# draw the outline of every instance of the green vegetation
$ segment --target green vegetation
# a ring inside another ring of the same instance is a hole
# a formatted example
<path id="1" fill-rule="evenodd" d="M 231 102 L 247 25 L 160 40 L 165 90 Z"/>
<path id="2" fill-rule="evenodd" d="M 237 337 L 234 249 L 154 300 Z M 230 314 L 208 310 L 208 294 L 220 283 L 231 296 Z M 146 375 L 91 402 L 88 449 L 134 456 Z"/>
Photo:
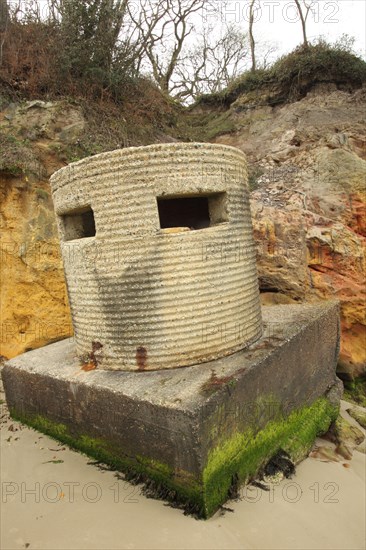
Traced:
<path id="1" fill-rule="evenodd" d="M 208 142 L 212 140 L 216 137 L 223 134 L 232 132 L 236 130 L 236 126 L 235 121 L 228 110 L 220 112 L 212 110 L 206 111 L 202 113 L 195 110 L 180 108 L 175 107 L 176 114 L 175 119 L 175 124 L 168 129 L 169 133 L 178 139 L 188 142 Z"/>
<path id="2" fill-rule="evenodd" d="M 331 82 L 344 89 L 353 89 L 361 87 L 366 80 L 366 63 L 361 59 L 340 45 L 331 45 L 321 40 L 316 43 L 307 47 L 301 46 L 289 54 L 282 57 L 269 69 L 252 72 L 246 72 L 237 79 L 225 90 L 219 93 L 201 97 L 197 104 L 217 106 L 229 106 L 242 95 L 246 96 L 240 104 L 275 104 L 298 100 L 305 96 L 314 84 L 324 82 Z"/>
<path id="3" fill-rule="evenodd" d="M 62 162 L 71 162 L 109 150 L 166 141 L 166 135 L 184 141 L 210 141 L 222 134 L 237 130 L 235 115 L 227 108 L 233 103 L 235 112 L 258 105 L 274 105 L 301 99 L 316 83 L 331 82 L 341 89 L 350 90 L 360 87 L 366 80 L 366 63 L 351 52 L 348 46 L 330 45 L 322 41 L 307 47 L 302 46 L 280 59 L 271 68 L 245 72 L 221 92 L 203 96 L 190 108 L 184 107 L 165 93 L 149 78 L 141 74 L 134 64 L 139 63 L 133 52 L 117 39 L 113 28 L 119 29 L 118 10 L 106 11 L 107 2 L 95 3 L 98 9 L 75 2 L 66 3 L 60 20 L 44 21 L 10 19 L 3 50 L 3 60 L 0 70 L 0 105 L 21 99 L 66 100 L 80 106 L 86 122 L 85 132 L 73 143 L 58 143 L 51 146 Z M 21 174 L 27 166 L 27 148 L 10 148 L 0 135 L 0 145 L 3 150 L 0 169 L 10 174 Z M 110 32 L 106 32 L 106 22 L 111 21 Z M 250 184 L 255 187 L 255 179 Z"/>
<path id="4" fill-rule="evenodd" d="M 12 102 L 35 99 L 49 101 L 65 100 L 80 106 L 87 123 L 85 133 L 74 143 L 53 145 L 61 161 L 70 162 L 105 151 L 135 145 L 143 145 L 159 141 L 155 135 L 174 124 L 176 110 L 174 101 L 160 90 L 154 82 L 138 70 L 141 60 L 134 49 L 138 44 L 126 44 L 120 36 L 123 22 L 122 4 L 121 0 L 84 2 L 73 0 L 60 3 L 55 13 L 51 10 L 48 18 L 42 19 L 31 6 L 25 7 L 24 18 L 17 14 L 17 10 L 9 7 L 5 31 L 2 35 L 0 74 L 0 105 L 2 109 Z M 18 156 L 18 150 L 10 151 L 8 145 L 0 140 L 2 170 L 12 174 L 21 174 L 26 164 L 23 149 Z"/>
<path id="5" fill-rule="evenodd" d="M 54 97 L 58 96 L 85 97 L 90 99 L 111 98 L 118 103 L 131 94 L 130 87 L 136 84 L 135 58 L 133 53 L 119 37 L 123 22 L 121 1 L 83 2 L 71 0 L 59 6 L 57 15 L 51 8 L 47 18 L 37 15 L 37 6 L 25 6 L 24 18 L 17 15 L 18 10 L 9 9 L 2 39 L 2 61 L 0 69 L 0 81 L 10 92 L 26 97 Z"/>
<path id="6" fill-rule="evenodd" d="M 49 193 L 45 190 L 41 188 L 35 188 L 35 192 L 38 198 L 39 198 L 42 200 L 48 200 L 50 197 Z"/>
<path id="7" fill-rule="evenodd" d="M 252 191 L 256 190 L 259 187 L 258 180 L 264 173 L 264 171 L 261 167 L 254 165 L 249 164 L 248 169 L 248 180 L 249 190 Z"/>
<path id="8" fill-rule="evenodd" d="M 1 152 L 0 159 L 0 171 L 7 175 L 14 176 L 18 176 L 30 170 L 30 168 L 34 165 L 36 160 L 31 150 L 27 147 L 27 143 L 18 139 L 14 136 L 10 134 L 6 134 L 0 130 L 0 148 Z"/>
<path id="9" fill-rule="evenodd" d="M 361 409 L 355 408 L 350 408 L 352 409 L 347 409 L 347 411 L 353 419 L 354 418 L 365 430 L 366 428 L 366 411 Z"/>
<path id="10" fill-rule="evenodd" d="M 361 406 L 366 408 L 366 377 L 362 377 L 351 381 L 344 381 L 344 392 L 343 399 L 347 401 Z"/>
<path id="11" fill-rule="evenodd" d="M 294 412 L 287 418 L 281 418 L 267 424 L 265 428 L 256 434 L 251 429 L 244 433 L 237 433 L 218 447 L 212 450 L 209 456 L 207 465 L 203 473 L 206 513 L 208 517 L 225 501 L 232 488 L 233 479 L 238 483 L 244 483 L 252 479 L 279 449 L 286 451 L 295 463 L 307 455 L 317 435 L 326 432 L 332 422 L 337 418 L 339 410 L 328 402 L 324 397 L 309 406 Z"/>
<path id="12" fill-rule="evenodd" d="M 64 424 L 54 422 L 40 415 L 30 415 L 11 410 L 12 417 L 94 458 L 99 462 L 109 465 L 113 469 L 125 472 L 127 479 L 147 484 L 151 495 L 163 498 L 184 506 L 189 512 L 204 518 L 210 517 L 230 496 L 234 479 L 240 484 L 251 480 L 279 449 L 286 451 L 295 462 L 305 457 L 318 434 L 325 432 L 338 415 L 338 409 L 329 403 L 324 397 L 309 406 L 301 409 L 284 418 L 278 408 L 273 412 L 275 419 L 268 423 L 265 428 L 257 433 L 251 430 L 233 435 L 230 439 L 224 441 L 211 451 L 201 479 L 196 479 L 190 472 L 174 471 L 171 467 L 152 458 L 139 456 L 132 458 L 111 442 L 100 438 L 94 438 L 87 435 L 74 433 Z"/>
<path id="13" fill-rule="evenodd" d="M 89 156 L 108 151 L 131 146 L 146 145 L 157 142 L 157 133 L 168 132 L 175 125 L 176 117 L 176 110 L 173 104 L 162 95 L 157 88 L 149 84 L 139 90 L 131 91 L 131 97 L 127 98 L 122 106 L 116 105 L 112 100 L 101 103 L 90 102 L 80 98 L 78 102 L 86 122 L 86 129 L 75 143 L 59 144 L 53 148 L 60 159 L 67 162 L 73 162 Z"/>
<path id="14" fill-rule="evenodd" d="M 189 472 L 180 471 L 176 473 L 169 466 L 154 459 L 138 456 L 132 458 L 110 442 L 100 438 L 94 438 L 84 434 L 75 434 L 64 424 L 54 422 L 41 415 L 30 415 L 11 408 L 10 413 L 13 418 L 67 445 L 71 448 L 81 452 L 95 459 L 99 462 L 108 465 L 111 469 L 124 472 L 128 481 L 140 483 L 148 483 L 150 492 L 156 497 L 172 500 L 176 504 L 180 504 L 192 513 L 200 516 L 204 516 L 203 495 L 201 485 Z"/>

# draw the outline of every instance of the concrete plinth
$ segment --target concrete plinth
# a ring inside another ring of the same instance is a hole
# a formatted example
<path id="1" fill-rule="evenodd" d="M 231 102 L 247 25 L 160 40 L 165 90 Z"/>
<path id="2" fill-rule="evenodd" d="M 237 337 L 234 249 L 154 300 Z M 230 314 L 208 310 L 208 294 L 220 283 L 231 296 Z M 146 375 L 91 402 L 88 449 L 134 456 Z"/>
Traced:
<path id="1" fill-rule="evenodd" d="M 337 415 L 340 396 L 339 383 L 335 373 L 339 347 L 339 324 L 338 303 L 325 302 L 320 304 L 275 306 L 262 308 L 265 332 L 261 339 L 246 349 L 225 358 L 197 366 L 150 372 L 84 371 L 78 360 L 74 341 L 66 340 L 24 354 L 8 362 L 2 371 L 6 396 L 11 413 L 14 417 L 94 457 L 143 480 L 153 480 L 160 493 L 169 499 L 185 503 L 188 509 L 203 517 L 208 517 L 242 484 L 252 478 L 279 449 L 285 450 L 296 462 L 304 457 L 318 433 L 326 431 L 331 421 Z"/>

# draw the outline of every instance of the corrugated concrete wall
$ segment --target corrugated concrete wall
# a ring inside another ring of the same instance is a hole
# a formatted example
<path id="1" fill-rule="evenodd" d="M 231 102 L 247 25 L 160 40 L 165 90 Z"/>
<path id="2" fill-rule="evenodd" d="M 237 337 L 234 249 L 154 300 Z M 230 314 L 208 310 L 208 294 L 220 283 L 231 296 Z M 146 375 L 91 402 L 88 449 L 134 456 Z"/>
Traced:
<path id="1" fill-rule="evenodd" d="M 51 180 L 78 353 L 102 369 L 143 370 L 179 367 L 201 363 L 233 353 L 260 337 L 262 330 L 254 246 L 252 232 L 245 155 L 236 149 L 222 145 L 177 143 L 119 150 L 95 156 L 67 166 L 53 175 Z"/>

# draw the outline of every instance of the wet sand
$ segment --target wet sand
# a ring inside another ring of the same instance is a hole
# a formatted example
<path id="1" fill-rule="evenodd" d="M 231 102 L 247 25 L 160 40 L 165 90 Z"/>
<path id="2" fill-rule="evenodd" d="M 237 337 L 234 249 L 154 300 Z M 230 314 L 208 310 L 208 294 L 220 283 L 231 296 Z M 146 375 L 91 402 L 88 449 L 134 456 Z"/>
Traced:
<path id="1" fill-rule="evenodd" d="M 241 490 L 241 500 L 228 502 L 225 506 L 231 510 L 219 512 L 208 521 L 196 520 L 162 502 L 147 498 L 140 493 L 140 489 L 116 477 L 115 473 L 98 468 L 88 457 L 74 452 L 43 435 L 7 418 L 6 407 L 2 403 L 1 446 L 1 478 L 2 482 L 1 545 L 2 549 L 159 549 L 302 549 L 334 549 L 361 550 L 365 548 L 366 511 L 365 506 L 365 454 L 356 450 L 351 461 L 326 462 L 310 457 L 297 467 L 296 476 L 271 486 L 270 492 L 252 487 Z M 319 439 L 318 444 L 332 445 Z M 343 412 L 344 416 L 354 423 L 347 413 Z M 343 402 L 342 409 L 350 407 Z"/>

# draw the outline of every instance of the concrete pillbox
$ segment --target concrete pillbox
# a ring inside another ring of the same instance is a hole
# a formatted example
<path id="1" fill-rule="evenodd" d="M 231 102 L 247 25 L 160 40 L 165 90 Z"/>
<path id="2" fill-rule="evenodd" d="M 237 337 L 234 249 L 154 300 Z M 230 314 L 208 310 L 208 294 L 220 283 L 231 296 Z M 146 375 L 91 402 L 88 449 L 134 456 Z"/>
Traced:
<path id="1" fill-rule="evenodd" d="M 317 434 L 325 432 L 338 413 L 341 385 L 335 374 L 339 345 L 339 317 L 337 303 L 263 307 L 264 335 L 247 349 L 221 359 L 197 366 L 144 373 L 100 370 L 82 371 L 73 340 L 66 340 L 24 354 L 8 362 L 2 371 L 8 405 L 14 417 L 138 479 L 155 483 L 157 495 L 182 504 L 201 517 L 209 517 L 244 483 L 253 478 L 272 456 L 282 448 L 295 463 L 306 456 Z"/>
<path id="2" fill-rule="evenodd" d="M 231 354 L 259 338 L 262 330 L 254 244 L 253 240 L 245 155 L 237 149 L 221 145 L 176 143 L 118 150 L 88 158 L 61 169 L 52 176 L 51 183 L 60 236 L 62 253 L 78 354 L 102 369 L 131 370 L 151 370 L 199 364 Z"/>

